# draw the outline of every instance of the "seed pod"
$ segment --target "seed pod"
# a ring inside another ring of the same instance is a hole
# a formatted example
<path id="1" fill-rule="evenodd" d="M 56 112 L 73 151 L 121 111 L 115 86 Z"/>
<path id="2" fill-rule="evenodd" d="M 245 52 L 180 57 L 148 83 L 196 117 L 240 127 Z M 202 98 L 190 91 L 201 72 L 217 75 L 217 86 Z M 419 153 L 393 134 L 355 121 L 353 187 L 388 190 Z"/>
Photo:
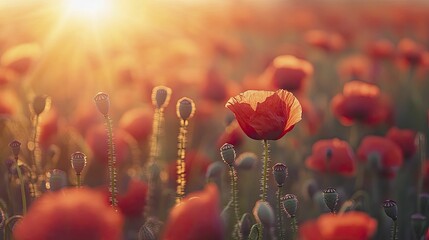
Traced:
<path id="1" fill-rule="evenodd" d="M 47 95 L 37 95 L 33 100 L 33 105 L 32 103 L 33 110 L 36 115 L 40 115 L 45 109 L 49 104 L 50 99 L 49 98 Z"/>
<path id="2" fill-rule="evenodd" d="M 416 237 L 416 239 L 422 239 L 420 238 L 424 235 L 426 228 L 426 217 L 419 213 L 418 213 L 411 215 L 411 224 L 414 231 L 414 233 Z"/>
<path id="3" fill-rule="evenodd" d="M 234 163 L 236 168 L 238 169 L 245 170 L 249 170 L 253 168 L 256 164 L 258 160 L 258 158 L 256 155 L 256 154 L 250 152 L 246 152 L 241 154 L 236 158 L 236 159 Z"/>
<path id="4" fill-rule="evenodd" d="M 151 99 L 152 99 L 152 103 L 155 107 L 159 109 L 164 108 L 169 104 L 170 98 L 172 91 L 170 88 L 163 86 L 158 86 L 153 89 Z"/>
<path id="5" fill-rule="evenodd" d="M 206 179 L 218 178 L 220 177 L 225 165 L 221 162 L 219 161 L 218 161 L 211 163 L 208 167 L 206 173 Z"/>
<path id="6" fill-rule="evenodd" d="M 282 187 L 284 184 L 288 175 L 288 169 L 286 165 L 282 163 L 276 163 L 273 167 L 273 172 L 274 178 L 278 186 L 278 187 Z"/>
<path id="7" fill-rule="evenodd" d="M 264 227 L 268 227 L 269 228 L 274 227 L 275 219 L 274 211 L 268 202 L 259 200 L 256 203 L 253 210 L 253 214 L 257 222 L 262 224 Z"/>
<path id="8" fill-rule="evenodd" d="M 77 175 L 80 175 L 86 165 L 87 161 L 86 155 L 84 153 L 80 152 L 76 152 L 71 155 L 71 164 Z"/>
<path id="9" fill-rule="evenodd" d="M 290 217 L 295 217 L 298 205 L 298 201 L 296 196 L 293 194 L 287 194 L 281 199 L 283 211 Z"/>
<path id="10" fill-rule="evenodd" d="M 220 153 L 223 160 L 226 163 L 230 166 L 233 166 L 234 162 L 236 158 L 236 153 L 233 145 L 228 143 L 225 143 L 220 149 Z"/>
<path id="11" fill-rule="evenodd" d="M 20 152 L 21 143 L 19 141 L 15 140 L 13 141 L 12 141 L 9 145 L 15 158 L 18 158 L 18 156 Z"/>
<path id="12" fill-rule="evenodd" d="M 177 111 L 177 115 L 180 119 L 185 120 L 189 120 L 187 119 L 192 118 L 195 112 L 195 106 L 194 102 L 191 99 L 184 97 L 180 99 L 179 99 L 177 103 L 176 109 Z"/>
<path id="13" fill-rule="evenodd" d="M 335 208 L 338 202 L 339 196 L 337 192 L 334 188 L 327 188 L 323 193 L 324 200 L 327 207 L 333 212 L 335 211 Z"/>
<path id="14" fill-rule="evenodd" d="M 397 205 L 395 201 L 391 200 L 385 200 L 383 203 L 383 207 L 386 214 L 389 217 L 394 221 L 398 220 L 397 219 Z"/>
<path id="15" fill-rule="evenodd" d="M 145 225 L 142 225 L 140 229 L 138 235 L 138 240 L 156 240 L 156 238 L 153 232 L 150 228 Z"/>
<path id="16" fill-rule="evenodd" d="M 49 186 L 51 191 L 57 191 L 67 186 L 67 177 L 65 172 L 61 170 L 57 169 L 55 169 L 50 172 L 49 182 Z"/>
<path id="17" fill-rule="evenodd" d="M 243 214 L 241 219 L 240 220 L 240 232 L 242 239 L 247 239 L 248 235 L 249 236 L 252 226 L 251 215 L 248 213 L 244 213 L 246 214 Z"/>
<path id="18" fill-rule="evenodd" d="M 94 100 L 99 111 L 101 113 L 105 116 L 107 116 L 109 112 L 110 104 L 110 102 L 109 95 L 105 93 L 101 92 L 99 92 L 94 98 Z"/>

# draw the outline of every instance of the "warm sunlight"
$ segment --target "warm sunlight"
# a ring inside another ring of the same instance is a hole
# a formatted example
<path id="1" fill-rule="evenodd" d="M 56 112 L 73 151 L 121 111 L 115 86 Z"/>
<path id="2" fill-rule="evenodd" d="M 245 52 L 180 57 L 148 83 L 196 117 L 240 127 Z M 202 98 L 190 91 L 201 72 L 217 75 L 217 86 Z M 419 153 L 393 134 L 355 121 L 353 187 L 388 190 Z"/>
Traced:
<path id="1" fill-rule="evenodd" d="M 112 9 L 112 4 L 111 0 L 93 0 L 89 1 L 85 0 L 66 0 L 64 6 L 68 14 L 73 15 L 77 17 L 82 17 L 86 18 L 99 19 L 104 17 L 107 16 Z"/>

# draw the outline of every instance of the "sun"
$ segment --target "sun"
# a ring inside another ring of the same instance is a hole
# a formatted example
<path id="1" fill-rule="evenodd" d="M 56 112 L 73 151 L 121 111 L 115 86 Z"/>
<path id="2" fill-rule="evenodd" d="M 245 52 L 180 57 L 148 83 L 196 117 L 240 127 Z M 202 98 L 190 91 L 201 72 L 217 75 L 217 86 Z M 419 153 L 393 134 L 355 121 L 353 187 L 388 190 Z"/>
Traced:
<path id="1" fill-rule="evenodd" d="M 100 19 L 108 16 L 112 9 L 112 0 L 65 0 L 64 5 L 65 10 L 68 15 L 80 18 Z"/>

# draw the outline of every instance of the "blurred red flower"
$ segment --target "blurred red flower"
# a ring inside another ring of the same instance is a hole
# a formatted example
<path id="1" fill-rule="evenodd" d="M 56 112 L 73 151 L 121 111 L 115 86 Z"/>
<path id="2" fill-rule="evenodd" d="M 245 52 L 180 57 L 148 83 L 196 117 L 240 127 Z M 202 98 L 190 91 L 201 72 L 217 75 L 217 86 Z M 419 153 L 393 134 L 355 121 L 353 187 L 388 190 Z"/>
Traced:
<path id="1" fill-rule="evenodd" d="M 53 139 L 55 135 L 56 135 L 58 131 L 59 119 L 58 113 L 55 109 L 51 108 L 48 112 L 44 113 L 41 115 L 41 119 L 39 127 L 40 127 L 39 142 L 41 147 L 45 149 L 46 149 L 53 143 Z"/>
<path id="2" fill-rule="evenodd" d="M 305 162 L 307 167 L 313 170 L 321 172 L 335 173 L 346 176 L 352 176 L 355 172 L 355 156 L 352 149 L 348 143 L 336 138 L 334 139 L 320 140 L 313 144 L 312 151 L 312 155 L 307 158 Z M 327 157 L 329 153 L 331 156 Z"/>
<path id="3" fill-rule="evenodd" d="M 85 138 L 86 142 L 91 150 L 95 160 L 107 165 L 108 161 L 108 145 L 107 140 L 108 136 L 104 125 L 98 125 L 98 126 L 91 128 L 87 133 Z M 128 148 L 128 144 L 126 140 L 128 134 L 122 130 L 118 129 L 114 131 L 114 142 L 116 149 L 116 156 L 117 164 L 124 162 L 127 155 Z"/>
<path id="4" fill-rule="evenodd" d="M 387 138 L 383 137 L 375 136 L 366 136 L 362 141 L 357 151 L 357 155 L 359 160 L 364 162 L 371 161 L 378 161 L 374 163 L 379 169 L 380 173 L 384 175 L 389 178 L 393 178 L 396 174 L 396 170 L 401 166 L 403 161 L 402 152 L 399 146 L 391 140 Z"/>
<path id="5" fill-rule="evenodd" d="M 229 99 L 226 105 L 234 114 L 240 126 L 247 136 L 256 140 L 276 140 L 281 138 L 288 132 L 292 130 L 296 123 L 301 120 L 302 110 L 300 103 L 293 94 L 285 90 L 269 91 L 263 91 L 249 90 Z"/>
<path id="6" fill-rule="evenodd" d="M 91 104 L 83 103 L 76 107 L 76 111 L 73 115 L 70 125 L 76 129 L 82 136 L 85 136 L 87 132 L 88 131 L 93 127 L 98 125 L 100 122 L 100 114 L 97 109 L 95 104 Z"/>
<path id="7" fill-rule="evenodd" d="M 277 89 L 283 89 L 294 92 L 302 90 L 305 88 L 306 82 L 311 76 L 313 73 L 313 67 L 311 63 L 305 60 L 303 60 L 291 55 L 283 55 L 275 58 L 267 69 L 264 74 L 267 80 L 271 82 L 273 86 Z"/>
<path id="8" fill-rule="evenodd" d="M 130 134 L 133 138 L 139 142 L 144 141 L 148 139 L 152 131 L 153 112 L 152 108 L 136 108 L 128 111 L 124 113 L 119 121 L 119 128 L 125 131 Z"/>
<path id="9" fill-rule="evenodd" d="M 217 141 L 217 148 L 220 148 L 223 144 L 228 143 L 232 144 L 236 147 L 238 147 L 242 144 L 244 135 L 240 127 L 236 121 L 234 121 L 229 125 L 227 126 L 225 130 L 220 136 Z"/>
<path id="10" fill-rule="evenodd" d="M 185 173 L 186 171 L 185 179 L 187 182 L 196 180 L 199 182 L 204 179 L 208 166 L 213 162 L 206 154 L 202 152 L 198 152 L 194 150 L 189 150 L 191 151 L 186 152 L 185 159 L 186 164 L 185 167 Z M 169 166 L 168 171 L 170 183 L 175 186 L 177 179 L 177 170 L 176 161 L 173 161 Z"/>
<path id="11" fill-rule="evenodd" d="M 20 108 L 21 104 L 15 92 L 10 90 L 1 90 L 0 93 L 0 118 L 9 118 L 15 115 L 21 107 Z"/>
<path id="12" fill-rule="evenodd" d="M 352 125 L 356 122 L 360 122 L 369 125 L 374 125 L 383 122 L 388 121 L 391 114 L 391 109 L 385 98 L 380 93 L 380 89 L 375 85 L 358 81 L 352 81 L 345 84 L 343 89 L 343 93 L 337 95 L 332 99 L 331 104 L 332 110 L 335 116 L 339 119 L 342 124 L 347 126 Z"/>
<path id="13" fill-rule="evenodd" d="M 415 141 L 416 134 L 415 130 L 403 129 L 404 130 L 394 127 L 387 132 L 386 137 L 394 142 L 401 148 L 404 159 L 408 159 L 415 155 L 416 150 L 416 146 Z"/>
<path id="14" fill-rule="evenodd" d="M 16 74 L 11 70 L 7 68 L 4 68 L 0 67 L 0 87 L 3 87 L 7 85 L 11 82 L 16 79 Z"/>
<path id="15" fill-rule="evenodd" d="M 135 179 L 131 179 L 128 183 L 128 187 L 126 193 L 118 195 L 118 208 L 120 209 L 121 213 L 128 217 L 137 217 L 142 215 L 146 203 L 146 199 L 148 187 L 146 183 Z"/>
<path id="16" fill-rule="evenodd" d="M 370 80 L 371 70 L 372 68 L 370 60 L 365 56 L 363 55 L 353 55 L 346 58 L 342 59 L 338 66 L 338 72 L 342 80 L 346 81 L 353 80 L 357 80 L 366 81 Z"/>
<path id="17" fill-rule="evenodd" d="M 227 97 L 228 91 L 227 87 L 226 82 L 222 77 L 220 73 L 214 68 L 210 68 L 207 72 L 203 82 L 201 86 L 201 88 L 200 92 L 203 98 L 206 99 L 216 102 L 224 102 Z"/>
<path id="18" fill-rule="evenodd" d="M 402 38 L 397 47 L 398 55 L 400 59 L 405 61 L 408 65 L 415 66 L 419 65 L 422 61 L 423 59 L 424 47 L 412 40 L 407 38 Z"/>
<path id="19" fill-rule="evenodd" d="M 14 71 L 16 74 L 23 75 L 27 73 L 34 62 L 40 57 L 41 51 L 40 46 L 35 43 L 25 43 L 27 44 L 22 44 L 11 47 L 5 51 L 1 57 L 0 62 L 1 66 L 3 66 Z"/>
<path id="20" fill-rule="evenodd" d="M 216 185 L 212 184 L 208 184 L 203 191 L 192 193 L 187 196 L 181 203 L 176 205 L 171 211 L 167 221 L 163 237 L 164 240 L 220 240 L 224 239 L 224 232 L 223 223 L 220 216 L 219 201 L 219 194 Z"/>
<path id="21" fill-rule="evenodd" d="M 392 42 L 386 39 L 377 39 L 379 40 L 375 40 L 368 43 L 366 51 L 367 51 L 368 56 L 372 58 L 373 59 L 379 60 L 384 59 L 388 59 L 392 57 L 394 52 L 394 46 Z"/>
<path id="22" fill-rule="evenodd" d="M 313 46 L 329 52 L 333 52 L 338 51 L 343 49 L 345 44 L 344 39 L 340 34 L 336 33 L 329 33 L 325 31 L 319 30 L 311 30 L 305 33 L 305 41 L 309 44 Z"/>
<path id="23" fill-rule="evenodd" d="M 309 99 L 305 98 L 301 98 L 298 96 L 300 102 L 302 107 L 302 116 L 303 122 L 304 122 L 308 132 L 308 134 L 312 135 L 316 134 L 320 127 L 323 121 L 323 115 L 314 105 Z"/>
<path id="24" fill-rule="evenodd" d="M 72 188 L 53 193 L 46 193 L 34 202 L 28 213 L 14 228 L 14 238 L 17 240 L 75 240 L 117 240 L 121 239 L 123 219 L 121 215 L 108 205 L 104 199 L 103 195 L 93 190 Z"/>
<path id="25" fill-rule="evenodd" d="M 377 227 L 377 221 L 365 213 L 361 212 L 346 212 L 348 213 L 333 215 L 335 214 L 323 214 L 316 220 L 307 222 L 301 225 L 299 229 L 300 239 L 303 240 L 338 240 L 342 239 L 353 240 L 369 240 L 375 232 Z"/>

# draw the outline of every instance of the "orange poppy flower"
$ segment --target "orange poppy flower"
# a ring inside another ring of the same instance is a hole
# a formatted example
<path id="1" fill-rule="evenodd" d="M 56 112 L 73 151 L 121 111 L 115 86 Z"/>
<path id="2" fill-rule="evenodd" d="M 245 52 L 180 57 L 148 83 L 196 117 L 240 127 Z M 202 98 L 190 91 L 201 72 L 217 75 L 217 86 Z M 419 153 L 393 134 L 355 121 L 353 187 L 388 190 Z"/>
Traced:
<path id="1" fill-rule="evenodd" d="M 307 222 L 301 225 L 299 230 L 300 236 L 302 240 L 336 240 L 340 239 L 355 240 L 365 240 L 370 239 L 375 232 L 377 227 L 377 221 L 365 213 L 361 212 L 347 212 L 347 213 L 335 215 L 333 214 L 323 214 L 316 220 Z"/>
<path id="2" fill-rule="evenodd" d="M 307 158 L 305 162 L 307 167 L 313 170 L 324 172 L 329 172 L 336 173 L 347 176 L 353 175 L 355 171 L 355 157 L 352 149 L 348 143 L 339 139 L 335 138 L 336 139 L 329 139 L 317 141 L 312 148 L 312 155 Z M 328 151 L 330 151 L 331 156 L 328 157 Z"/>
<path id="3" fill-rule="evenodd" d="M 301 120 L 302 110 L 300 103 L 293 94 L 285 90 L 269 91 L 263 91 L 249 90 L 229 99 L 226 105 L 234 114 L 240 126 L 247 136 L 256 140 L 276 140 L 281 138 L 288 132 L 292 130 L 296 123 L 297 123 Z"/>
<path id="4" fill-rule="evenodd" d="M 224 239 L 224 232 L 222 220 L 220 216 L 219 201 L 219 193 L 215 184 L 208 184 L 203 191 L 193 193 L 183 199 L 181 203 L 177 205 L 171 210 L 165 229 L 164 234 L 162 239 L 167 240 L 198 240 L 202 239 L 209 240 L 220 240 Z"/>
<path id="5" fill-rule="evenodd" d="M 266 71 L 267 80 L 271 81 L 274 86 L 278 89 L 284 89 L 290 91 L 297 91 L 302 90 L 305 86 L 306 80 L 312 75 L 313 71 L 313 67 L 310 62 L 295 57 L 291 55 L 284 55 L 276 57 L 273 61 Z"/>
<path id="6" fill-rule="evenodd" d="M 352 125 L 357 121 L 368 125 L 372 125 L 387 121 L 390 116 L 390 109 L 385 99 L 381 96 L 380 90 L 377 86 L 359 81 L 352 81 L 345 84 L 343 89 L 343 93 L 335 96 L 332 100 L 331 105 L 334 115 L 339 119 L 342 124 L 347 126 Z"/>
<path id="7" fill-rule="evenodd" d="M 46 240 L 55 239 L 72 240 L 76 239 L 85 240 L 117 240 L 122 239 L 122 231 L 123 217 L 107 204 L 104 199 L 103 195 L 93 190 L 81 188 L 81 189 L 72 188 L 53 193 L 46 193 L 34 202 L 28 213 L 14 228 L 14 238 L 17 240 Z"/>

